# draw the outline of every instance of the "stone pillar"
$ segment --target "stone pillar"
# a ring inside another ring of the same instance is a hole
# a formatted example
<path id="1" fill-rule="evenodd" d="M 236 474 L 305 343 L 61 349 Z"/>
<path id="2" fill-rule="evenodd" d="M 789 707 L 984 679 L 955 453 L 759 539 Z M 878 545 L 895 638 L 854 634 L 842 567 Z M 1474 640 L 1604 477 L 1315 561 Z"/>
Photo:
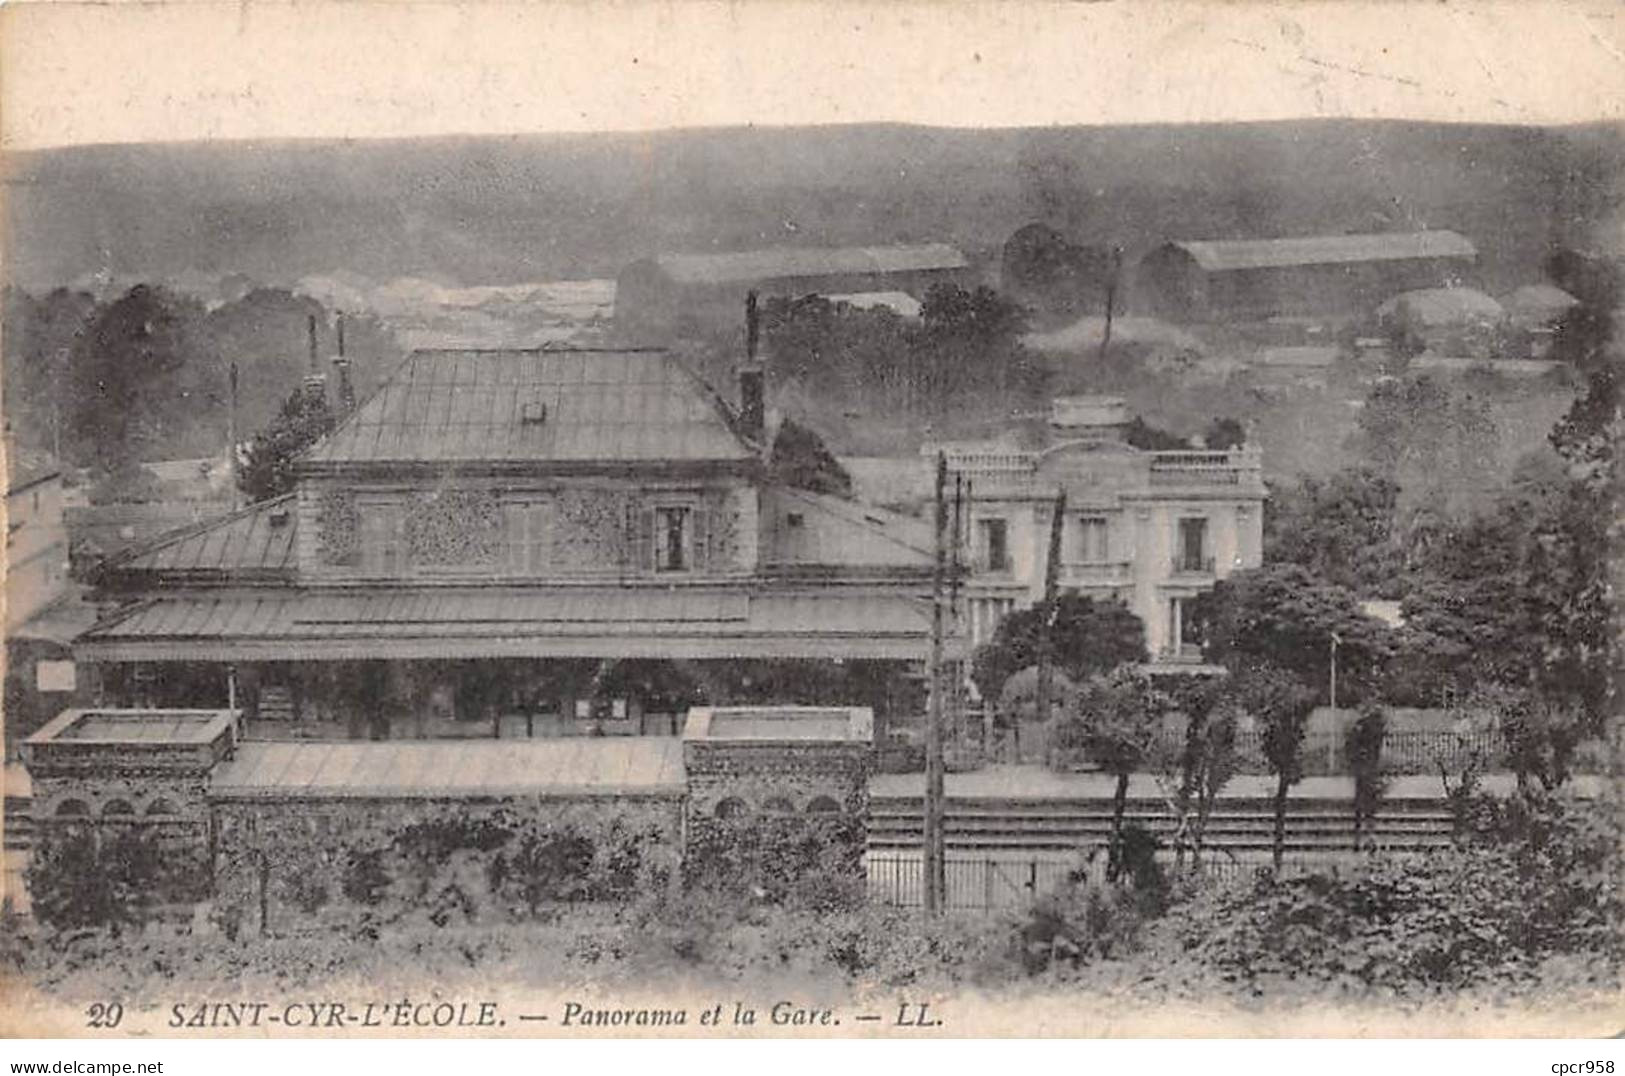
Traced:
<path id="1" fill-rule="evenodd" d="M 846 852 L 833 854 L 859 872 L 867 839 L 873 724 L 872 712 L 866 708 L 774 707 L 732 707 L 692 709 L 684 733 L 684 762 L 688 787 L 684 825 L 684 857 L 728 848 L 730 834 L 751 826 L 765 831 L 761 857 L 773 856 L 771 837 L 775 833 L 802 835 L 810 825 L 823 828 Z M 773 865 L 760 862 L 731 864 L 741 881 Z"/>
<path id="2" fill-rule="evenodd" d="M 235 714 L 229 710 L 167 711 L 157 714 L 139 710 L 67 710 L 26 740 L 22 755 L 32 783 L 32 813 L 38 854 L 77 831 L 87 831 L 99 842 L 132 831 L 152 838 L 165 866 L 160 900 L 200 899 L 208 892 L 211 820 L 207 791 L 211 770 L 236 746 Z M 171 729 L 167 739 L 150 735 L 154 724 Z"/>

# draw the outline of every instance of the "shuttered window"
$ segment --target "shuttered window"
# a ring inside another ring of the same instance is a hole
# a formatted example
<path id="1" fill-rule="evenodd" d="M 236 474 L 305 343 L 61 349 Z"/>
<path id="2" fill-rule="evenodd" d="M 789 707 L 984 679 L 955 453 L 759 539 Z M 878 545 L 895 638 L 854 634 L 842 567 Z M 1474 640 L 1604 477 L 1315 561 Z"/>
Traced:
<path id="1" fill-rule="evenodd" d="M 661 572 L 690 571 L 693 565 L 692 530 L 693 510 L 686 506 L 661 506 L 654 509 L 654 570 Z"/>
<path id="2" fill-rule="evenodd" d="M 634 502 L 627 506 L 623 537 L 625 554 L 624 563 L 630 570 L 641 573 L 652 569 L 654 563 L 653 544 L 654 512 L 647 507 Z"/>
<path id="3" fill-rule="evenodd" d="M 708 563 L 710 534 L 713 522 L 696 498 L 627 505 L 625 544 L 627 566 L 638 572 L 670 573 L 695 571 Z"/>

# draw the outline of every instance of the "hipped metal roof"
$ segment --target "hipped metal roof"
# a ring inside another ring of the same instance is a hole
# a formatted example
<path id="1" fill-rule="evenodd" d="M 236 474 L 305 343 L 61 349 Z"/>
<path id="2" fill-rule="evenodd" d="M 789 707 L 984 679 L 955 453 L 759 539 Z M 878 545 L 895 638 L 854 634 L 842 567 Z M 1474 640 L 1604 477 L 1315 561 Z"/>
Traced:
<path id="1" fill-rule="evenodd" d="M 120 571 L 171 573 L 206 573 L 232 578 L 290 574 L 295 567 L 296 497 L 291 494 L 252 505 L 232 514 L 196 524 L 162 536 L 148 544 L 109 559 L 107 567 Z"/>
<path id="2" fill-rule="evenodd" d="M 867 276 L 924 271 L 965 269 L 969 264 L 962 252 L 945 243 L 839 248 L 775 248 L 715 254 L 665 254 L 652 259 L 661 272 L 674 281 L 687 284 L 721 284 L 784 279 L 841 276 Z"/>
<path id="3" fill-rule="evenodd" d="M 749 460 L 754 454 L 731 430 L 716 400 L 696 378 L 665 352 L 648 350 L 540 350 L 417 351 L 377 393 L 302 458 L 309 463 L 479 463 L 483 462 L 646 463 Z"/>
<path id="4" fill-rule="evenodd" d="M 214 799 L 345 798 L 428 798 L 455 797 L 680 795 L 685 788 L 681 741 L 666 738 L 618 737 L 519 741 L 335 743 L 246 743 L 213 774 L 209 794 Z"/>
<path id="5" fill-rule="evenodd" d="M 1454 231 L 1431 230 L 1417 232 L 1226 240 L 1177 241 L 1168 245 L 1187 252 L 1203 270 L 1225 271 L 1368 262 L 1441 258 L 1472 259 L 1476 257 L 1476 248 L 1469 240 Z"/>

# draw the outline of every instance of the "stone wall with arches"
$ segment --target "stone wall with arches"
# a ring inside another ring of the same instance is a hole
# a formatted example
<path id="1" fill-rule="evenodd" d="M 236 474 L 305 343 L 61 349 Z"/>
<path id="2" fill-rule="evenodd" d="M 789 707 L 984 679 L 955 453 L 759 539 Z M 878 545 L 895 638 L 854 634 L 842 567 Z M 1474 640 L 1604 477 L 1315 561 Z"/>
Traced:
<path id="1" fill-rule="evenodd" d="M 691 710 L 681 749 L 664 737 L 602 745 L 627 757 L 571 792 L 545 783 L 452 793 L 421 788 L 388 790 L 367 781 L 314 788 L 302 779 L 324 769 L 360 774 L 400 745 L 347 745 L 344 765 L 301 761 L 299 745 L 237 744 L 235 711 L 69 711 L 29 739 L 24 755 L 33 783 L 33 814 L 41 850 L 70 840 L 105 848 L 132 834 L 196 884 L 194 897 L 237 908 L 236 927 L 269 932 L 308 918 L 372 909 L 374 890 L 456 891 L 467 904 L 476 888 L 457 872 L 494 877 L 478 897 L 506 914 L 554 885 L 542 879 L 553 859 L 581 858 L 556 899 L 623 899 L 701 876 L 774 892 L 805 880 L 860 876 L 867 837 L 872 719 L 867 709 L 760 707 Z M 272 773 L 264 787 L 235 788 L 226 774 L 242 767 Z M 656 775 L 642 793 L 627 788 L 628 773 L 641 767 Z M 429 881 L 428 860 L 452 882 Z M 446 758 L 470 756 L 448 743 Z M 390 887 L 367 879 L 393 877 Z"/>

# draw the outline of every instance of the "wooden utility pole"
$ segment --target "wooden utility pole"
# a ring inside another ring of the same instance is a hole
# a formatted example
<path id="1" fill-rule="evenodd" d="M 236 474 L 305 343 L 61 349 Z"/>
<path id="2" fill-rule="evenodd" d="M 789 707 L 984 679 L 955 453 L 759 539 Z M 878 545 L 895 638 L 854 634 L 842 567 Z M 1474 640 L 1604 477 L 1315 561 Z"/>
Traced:
<path id="1" fill-rule="evenodd" d="M 239 439 L 238 420 L 239 377 L 237 362 L 232 361 L 229 366 L 229 402 L 227 458 L 231 488 L 230 495 L 233 506 L 240 506 L 241 500 L 239 481 L 238 443 Z"/>
<path id="2" fill-rule="evenodd" d="M 1054 629 L 1063 528 L 1067 500 L 1064 488 L 1058 492 L 1053 511 L 1046 564 L 1036 692 L 1036 721 L 1047 722 L 1050 715 L 1054 653 Z"/>
<path id="3" fill-rule="evenodd" d="M 945 454 L 938 452 L 935 487 L 935 560 L 933 577 L 931 647 L 928 674 L 928 707 L 926 737 L 926 784 L 924 804 L 924 906 L 928 916 L 941 915 L 945 901 L 945 847 L 943 827 L 944 767 L 942 718 L 944 706 L 944 594 L 947 531 L 946 462 Z"/>
<path id="4" fill-rule="evenodd" d="M 1099 362 L 1103 364 L 1107 360 L 1113 325 L 1115 301 L 1119 278 L 1123 251 L 1121 246 L 1115 244 L 1110 252 L 1106 295 L 1104 328 L 1099 357 Z"/>
<path id="5" fill-rule="evenodd" d="M 967 499 L 967 480 L 956 472 L 954 479 L 954 494 L 949 562 L 948 615 L 951 634 L 957 639 L 962 631 L 961 580 L 964 569 L 962 552 L 969 524 L 964 515 Z M 955 744 L 960 743 L 963 735 L 962 674 L 960 663 L 951 657 L 946 663 L 945 672 L 948 685 L 948 717 L 947 728 Z"/>

